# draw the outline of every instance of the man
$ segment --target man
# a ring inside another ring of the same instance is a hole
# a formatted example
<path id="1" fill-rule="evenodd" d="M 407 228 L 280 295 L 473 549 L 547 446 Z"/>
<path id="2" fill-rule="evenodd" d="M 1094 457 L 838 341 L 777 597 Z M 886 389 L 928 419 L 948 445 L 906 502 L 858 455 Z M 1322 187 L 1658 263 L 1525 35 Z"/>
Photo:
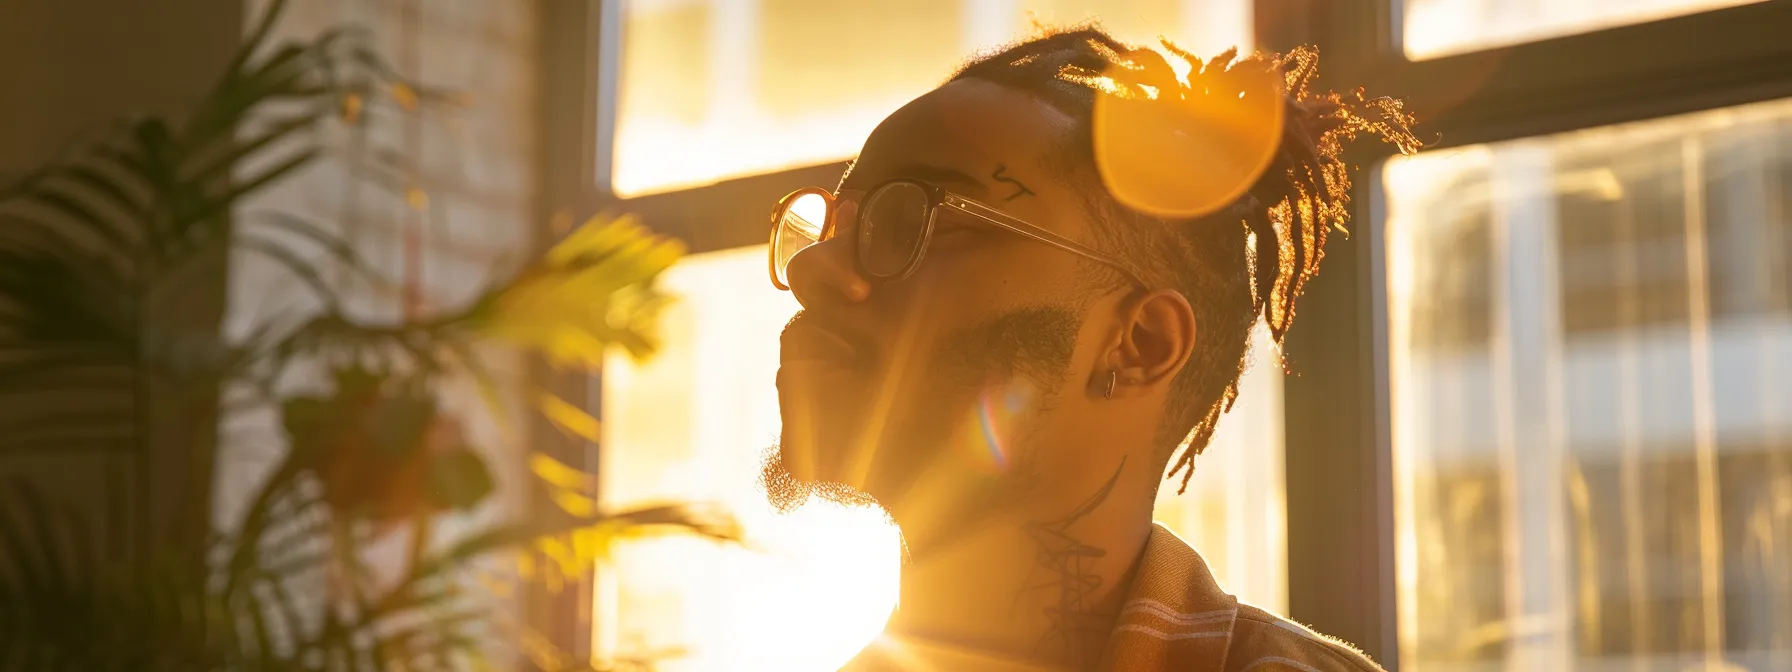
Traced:
<path id="1" fill-rule="evenodd" d="M 799 190 L 774 213 L 772 281 L 792 291 L 805 309 L 785 329 L 778 381 L 784 433 L 764 476 L 773 503 L 796 506 L 812 494 L 882 506 L 902 529 L 906 552 L 898 607 L 882 636 L 848 665 L 848 670 L 1377 670 L 1358 652 L 1225 595 L 1192 548 L 1150 521 L 1156 490 L 1172 459 L 1184 478 L 1234 394 L 1253 324 L 1265 318 L 1277 339 L 1288 329 L 1302 284 L 1317 269 L 1327 228 L 1345 223 L 1348 182 L 1338 143 L 1367 130 L 1408 149 L 1415 146 L 1397 102 L 1310 93 L 1313 54 L 1258 55 L 1228 67 L 1229 53 L 1207 65 L 1176 50 L 1195 70 L 1180 80 L 1161 55 L 1117 42 L 1096 28 L 1049 34 L 972 63 L 947 83 L 895 112 L 874 131 L 837 192 Z M 1235 128 L 1210 128 L 1227 122 L 1226 108 L 1264 111 Z M 1218 147 L 1262 136 L 1260 150 Z"/>

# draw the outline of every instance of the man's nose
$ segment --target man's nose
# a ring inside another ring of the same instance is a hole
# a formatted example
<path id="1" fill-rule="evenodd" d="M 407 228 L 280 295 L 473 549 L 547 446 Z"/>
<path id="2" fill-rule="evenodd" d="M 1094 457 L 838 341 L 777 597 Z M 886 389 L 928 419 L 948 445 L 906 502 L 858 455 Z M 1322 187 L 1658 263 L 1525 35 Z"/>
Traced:
<path id="1" fill-rule="evenodd" d="M 851 201 L 840 201 L 830 214 L 834 219 L 835 234 L 829 239 L 812 245 L 800 251 L 790 259 L 786 273 L 789 285 L 794 296 L 805 309 L 812 309 L 822 305 L 858 303 L 868 299 L 871 293 L 871 283 L 858 273 L 854 258 L 856 203 Z"/>

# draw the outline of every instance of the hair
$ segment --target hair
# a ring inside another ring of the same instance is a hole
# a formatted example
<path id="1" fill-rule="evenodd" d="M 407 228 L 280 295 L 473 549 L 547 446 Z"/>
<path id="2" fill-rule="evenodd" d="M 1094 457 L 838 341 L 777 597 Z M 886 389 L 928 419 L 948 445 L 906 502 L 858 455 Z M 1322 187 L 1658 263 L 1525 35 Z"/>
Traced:
<path id="1" fill-rule="evenodd" d="M 1200 332 L 1189 362 L 1173 381 L 1164 420 L 1157 436 L 1164 464 L 1175 454 L 1176 463 L 1166 479 L 1183 471 L 1179 493 L 1187 487 L 1194 461 L 1210 440 L 1218 420 L 1236 400 L 1238 382 L 1247 364 L 1251 330 L 1263 318 L 1278 347 L 1293 322 L 1296 301 L 1308 280 L 1317 273 L 1330 229 L 1343 231 L 1349 215 L 1350 179 L 1341 156 L 1344 142 L 1367 132 L 1410 153 L 1420 144 L 1410 131 L 1412 121 L 1399 100 L 1313 92 L 1309 87 L 1317 72 L 1317 51 L 1305 46 L 1283 54 L 1259 52 L 1238 60 L 1234 49 L 1205 62 L 1164 39 L 1164 50 L 1192 67 L 1188 77 L 1180 79 L 1160 52 L 1125 44 L 1095 26 L 1053 31 L 972 61 L 951 78 L 984 80 L 1023 90 L 1071 116 L 1077 123 L 1062 154 L 1062 174 L 1085 194 L 1085 205 L 1097 225 L 1097 240 L 1141 268 L 1148 280 L 1177 288 L 1191 303 Z M 1234 95 L 1242 76 L 1251 72 L 1279 74 L 1286 120 L 1271 164 L 1244 196 L 1216 213 L 1191 219 L 1161 219 L 1125 206 L 1110 194 L 1097 173 L 1092 139 L 1094 106 L 1097 96 L 1118 95 L 1173 104 L 1200 94 Z"/>

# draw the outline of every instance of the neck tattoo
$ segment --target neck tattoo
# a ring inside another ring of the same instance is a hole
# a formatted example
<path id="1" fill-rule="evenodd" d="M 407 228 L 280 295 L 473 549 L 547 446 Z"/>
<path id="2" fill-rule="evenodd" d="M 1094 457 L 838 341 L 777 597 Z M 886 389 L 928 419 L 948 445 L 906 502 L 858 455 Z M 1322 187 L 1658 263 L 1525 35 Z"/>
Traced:
<path id="1" fill-rule="evenodd" d="M 1090 596 L 1102 587 L 1102 578 L 1094 572 L 1096 561 L 1107 555 L 1104 549 L 1091 546 L 1071 536 L 1068 529 L 1096 510 L 1111 494 L 1125 465 L 1124 458 L 1113 474 L 1100 489 L 1068 515 L 1058 520 L 1029 524 L 1025 529 L 1041 548 L 1037 556 L 1038 568 L 1051 575 L 1044 583 L 1028 587 L 1023 593 L 1039 588 L 1054 587 L 1058 590 L 1057 604 L 1046 607 L 1045 614 L 1051 625 L 1040 642 L 1041 647 L 1056 644 L 1061 650 L 1063 660 L 1084 667 L 1094 666 L 1105 642 L 1107 619 L 1092 608 Z"/>

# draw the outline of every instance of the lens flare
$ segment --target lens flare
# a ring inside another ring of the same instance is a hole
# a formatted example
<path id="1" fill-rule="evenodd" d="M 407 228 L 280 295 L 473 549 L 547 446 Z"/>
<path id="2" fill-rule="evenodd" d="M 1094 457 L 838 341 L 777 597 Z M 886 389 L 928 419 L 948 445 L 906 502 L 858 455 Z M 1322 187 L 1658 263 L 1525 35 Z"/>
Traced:
<path id="1" fill-rule="evenodd" d="M 1026 410 L 1035 393 L 1031 386 L 1019 379 L 1004 387 L 994 386 L 985 389 L 979 396 L 974 411 L 974 436 L 969 436 L 963 443 L 974 464 L 986 473 L 999 474 L 1008 472 L 1012 461 L 1012 430 L 1015 424 L 1013 420 Z"/>
<path id="2" fill-rule="evenodd" d="M 987 464 L 997 472 L 1005 472 L 1008 466 L 1008 459 L 996 426 L 998 411 L 993 394 L 986 392 L 982 396 L 979 405 L 978 421 L 984 445 L 984 454 L 988 460 Z"/>

